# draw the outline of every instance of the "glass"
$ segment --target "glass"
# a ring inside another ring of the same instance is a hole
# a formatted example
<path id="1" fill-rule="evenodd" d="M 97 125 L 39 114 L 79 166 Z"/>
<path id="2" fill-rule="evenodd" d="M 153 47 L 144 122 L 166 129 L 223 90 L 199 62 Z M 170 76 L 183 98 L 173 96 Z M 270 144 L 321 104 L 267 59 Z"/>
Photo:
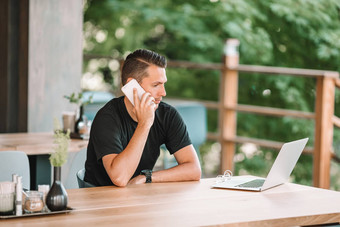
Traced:
<path id="1" fill-rule="evenodd" d="M 50 189 L 50 186 L 48 185 L 38 185 L 38 191 L 43 193 L 43 197 L 44 207 L 42 211 L 44 212 L 48 212 L 48 209 L 46 205 L 46 196 L 48 193 Z"/>
<path id="2" fill-rule="evenodd" d="M 216 183 L 222 183 L 227 181 L 231 179 L 233 175 L 233 174 L 230 170 L 226 170 L 223 175 L 218 175 L 216 178 Z"/>
<path id="3" fill-rule="evenodd" d="M 15 183 L 11 182 L 0 182 L 0 214 L 3 215 L 7 215 L 14 214 L 15 192 Z"/>
<path id="4" fill-rule="evenodd" d="M 3 215 L 9 215 L 14 213 L 14 203 L 15 193 L 9 193 L 5 194 L 0 194 L 0 214 Z"/>
<path id="5" fill-rule="evenodd" d="M 42 211 L 44 207 L 43 196 L 43 192 L 33 191 L 28 191 L 25 199 L 24 205 L 24 209 L 25 213 L 33 213 L 40 212 Z"/>

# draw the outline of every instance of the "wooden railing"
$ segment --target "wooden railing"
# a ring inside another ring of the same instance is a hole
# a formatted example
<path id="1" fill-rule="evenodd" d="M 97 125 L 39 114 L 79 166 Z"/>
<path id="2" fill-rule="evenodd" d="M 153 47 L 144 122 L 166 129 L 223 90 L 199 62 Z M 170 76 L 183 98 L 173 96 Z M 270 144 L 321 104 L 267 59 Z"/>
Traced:
<path id="1" fill-rule="evenodd" d="M 334 115 L 334 106 L 335 88 L 340 88 L 339 72 L 330 71 L 263 66 L 243 65 L 238 65 L 238 54 L 229 56 L 225 55 L 223 63 L 197 63 L 182 61 L 168 61 L 168 68 L 179 68 L 209 70 L 217 70 L 221 71 L 219 102 L 197 100 L 193 100 L 201 103 L 209 109 L 216 109 L 219 113 L 218 133 L 212 133 L 208 132 L 207 139 L 218 141 L 221 145 L 221 154 L 220 173 L 226 169 L 234 170 L 234 161 L 235 147 L 237 143 L 252 143 L 260 146 L 269 148 L 280 149 L 284 142 L 281 142 L 238 136 L 236 128 L 237 120 L 236 116 L 238 112 L 242 112 L 281 117 L 293 117 L 307 119 L 311 119 L 315 121 L 315 130 L 314 147 L 305 147 L 304 152 L 314 156 L 313 171 L 313 185 L 317 187 L 326 188 L 330 188 L 330 163 L 332 158 L 336 161 L 340 162 L 340 158 L 335 155 L 332 148 L 333 136 L 333 126 L 340 127 L 340 118 Z M 316 78 L 316 91 L 315 112 L 306 112 L 276 108 L 247 105 L 238 104 L 238 73 L 253 73 L 262 74 L 296 76 Z M 85 55 L 84 59 L 101 58 L 111 58 L 107 56 L 95 56 Z"/>

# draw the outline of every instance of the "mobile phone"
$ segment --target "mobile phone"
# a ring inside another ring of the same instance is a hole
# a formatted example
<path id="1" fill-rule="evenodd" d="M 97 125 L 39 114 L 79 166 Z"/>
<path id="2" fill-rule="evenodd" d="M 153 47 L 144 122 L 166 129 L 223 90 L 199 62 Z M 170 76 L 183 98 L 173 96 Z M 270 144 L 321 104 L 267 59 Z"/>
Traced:
<path id="1" fill-rule="evenodd" d="M 141 99 L 142 95 L 146 92 L 145 91 L 135 79 L 133 79 L 131 80 L 121 88 L 122 91 L 132 104 L 134 105 L 133 93 L 133 89 L 136 88 L 137 90 L 137 94 L 139 99 Z"/>

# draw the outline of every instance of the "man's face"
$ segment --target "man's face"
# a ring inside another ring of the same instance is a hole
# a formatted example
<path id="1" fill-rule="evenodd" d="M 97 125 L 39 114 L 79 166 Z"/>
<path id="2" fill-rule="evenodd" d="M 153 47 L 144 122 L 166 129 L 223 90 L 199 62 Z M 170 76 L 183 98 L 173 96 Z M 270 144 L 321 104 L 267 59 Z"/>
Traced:
<path id="1" fill-rule="evenodd" d="M 156 108 L 157 108 L 162 99 L 162 97 L 166 96 L 165 86 L 164 86 L 167 81 L 167 79 L 165 69 L 154 65 L 152 65 L 148 67 L 148 76 L 143 79 L 141 83 L 141 85 L 144 89 L 145 91 L 150 93 L 155 100 Z"/>

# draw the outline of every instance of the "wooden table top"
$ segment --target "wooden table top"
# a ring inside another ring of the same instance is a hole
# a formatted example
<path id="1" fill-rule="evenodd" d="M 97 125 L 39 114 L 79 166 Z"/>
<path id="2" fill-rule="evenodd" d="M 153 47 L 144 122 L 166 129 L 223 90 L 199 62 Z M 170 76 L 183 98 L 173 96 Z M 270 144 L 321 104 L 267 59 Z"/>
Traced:
<path id="1" fill-rule="evenodd" d="M 53 133 L 45 132 L 41 133 L 0 133 L 0 151 L 17 150 L 23 151 L 28 155 L 36 155 L 49 154 L 53 152 Z M 82 149 L 87 147 L 88 141 L 79 139 L 71 139 L 69 146 L 69 152 L 77 152 Z"/>
<path id="2" fill-rule="evenodd" d="M 252 192 L 210 188 L 215 179 L 203 179 L 199 182 L 189 182 L 157 183 L 129 186 L 125 188 L 118 188 L 113 186 L 68 190 L 69 204 L 74 210 L 67 214 L 0 220 L 0 225 L 9 226 L 110 226 L 116 225 L 123 226 L 207 226 L 215 225 L 236 226 L 280 226 L 313 225 L 323 223 L 335 223 L 340 221 L 340 192 L 333 191 L 289 183 L 261 192 Z"/>

